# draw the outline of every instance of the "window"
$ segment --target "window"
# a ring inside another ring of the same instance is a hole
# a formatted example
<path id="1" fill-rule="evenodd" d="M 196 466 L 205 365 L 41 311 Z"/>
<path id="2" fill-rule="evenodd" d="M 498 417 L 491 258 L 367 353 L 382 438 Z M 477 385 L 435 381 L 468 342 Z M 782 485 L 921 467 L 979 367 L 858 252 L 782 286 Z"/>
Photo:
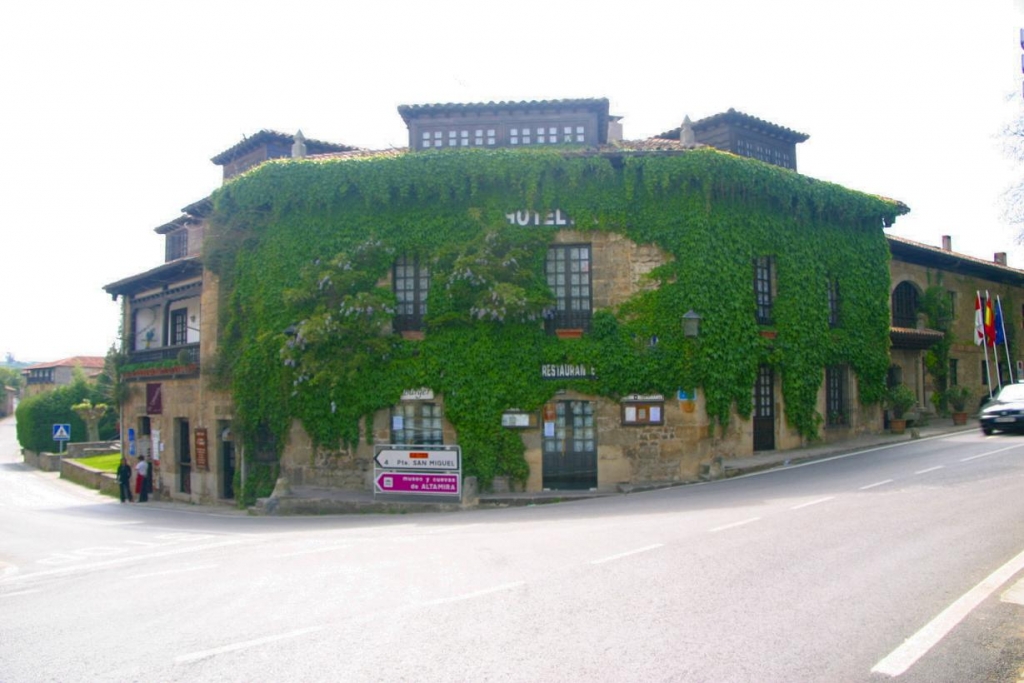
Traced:
<path id="1" fill-rule="evenodd" d="M 170 345 L 182 345 L 187 343 L 187 320 L 188 308 L 179 308 L 181 309 L 172 310 L 170 315 L 171 335 Z"/>
<path id="2" fill-rule="evenodd" d="M 892 324 L 896 327 L 915 329 L 917 325 L 919 298 L 917 289 L 910 281 L 903 281 L 894 290 L 892 296 Z"/>
<path id="3" fill-rule="evenodd" d="M 957 292 L 953 290 L 947 290 L 948 300 L 948 312 L 952 321 L 956 318 L 957 306 Z"/>
<path id="4" fill-rule="evenodd" d="M 441 408 L 437 404 L 424 402 L 409 402 L 400 404 L 392 409 L 391 424 L 391 440 L 393 444 L 422 445 L 443 445 L 443 440 Z"/>
<path id="5" fill-rule="evenodd" d="M 402 256 L 395 262 L 393 276 L 393 288 L 398 302 L 394 323 L 395 331 L 423 330 L 423 318 L 427 311 L 427 299 L 429 284 L 429 271 L 426 265 L 420 263 L 418 257 Z"/>
<path id="6" fill-rule="evenodd" d="M 849 422 L 847 378 L 847 371 L 846 366 L 839 365 L 826 367 L 825 375 L 826 387 L 826 426 L 831 427 L 848 426 Z"/>
<path id="7" fill-rule="evenodd" d="M 758 324 L 769 325 L 773 323 L 772 312 L 773 297 L 772 286 L 774 274 L 774 257 L 763 256 L 755 259 L 755 276 L 754 280 L 756 300 L 756 315 Z"/>
<path id="8" fill-rule="evenodd" d="M 840 307 L 840 297 L 838 281 L 834 278 L 830 278 L 828 282 L 829 327 L 834 328 L 839 327 L 840 321 L 839 313 Z"/>
<path id="9" fill-rule="evenodd" d="M 558 245 L 549 247 L 545 266 L 547 282 L 556 299 L 555 309 L 548 317 L 549 331 L 560 329 L 589 329 L 592 303 L 591 294 L 591 245 Z"/>
<path id="10" fill-rule="evenodd" d="M 35 369 L 29 370 L 27 381 L 27 384 L 48 384 L 54 382 L 54 368 L 45 368 L 43 369 Z"/>
<path id="11" fill-rule="evenodd" d="M 165 261 L 168 262 L 184 257 L 188 255 L 188 233 L 187 229 L 180 229 L 166 235 L 165 246 Z"/>

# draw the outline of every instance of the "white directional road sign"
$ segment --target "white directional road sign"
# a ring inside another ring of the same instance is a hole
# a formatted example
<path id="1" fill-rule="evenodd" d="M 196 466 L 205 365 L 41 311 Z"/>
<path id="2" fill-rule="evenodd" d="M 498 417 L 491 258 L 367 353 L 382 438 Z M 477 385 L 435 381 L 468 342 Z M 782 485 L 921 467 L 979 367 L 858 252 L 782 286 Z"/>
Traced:
<path id="1" fill-rule="evenodd" d="M 377 447 L 375 461 L 378 467 L 393 470 L 460 470 L 461 448 L 457 446 L 421 446 L 387 445 Z"/>
<path id="2" fill-rule="evenodd" d="M 71 429 L 70 424 L 53 424 L 53 440 L 60 441 L 66 441 L 70 440 L 70 435 Z"/>

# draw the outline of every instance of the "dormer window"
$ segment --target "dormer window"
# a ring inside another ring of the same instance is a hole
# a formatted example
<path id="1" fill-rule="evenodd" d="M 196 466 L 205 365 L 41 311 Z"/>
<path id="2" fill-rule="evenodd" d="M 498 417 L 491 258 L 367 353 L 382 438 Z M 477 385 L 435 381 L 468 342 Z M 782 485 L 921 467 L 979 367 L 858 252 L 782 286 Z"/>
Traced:
<path id="1" fill-rule="evenodd" d="M 188 255 L 188 230 L 185 228 L 166 234 L 165 249 L 165 261 L 170 262 Z"/>

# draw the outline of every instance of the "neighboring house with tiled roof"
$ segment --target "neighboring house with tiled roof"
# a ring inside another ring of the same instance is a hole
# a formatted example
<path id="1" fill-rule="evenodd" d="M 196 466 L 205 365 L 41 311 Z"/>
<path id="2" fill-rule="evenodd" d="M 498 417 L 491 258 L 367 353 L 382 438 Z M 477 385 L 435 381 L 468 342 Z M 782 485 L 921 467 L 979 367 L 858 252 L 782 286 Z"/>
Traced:
<path id="1" fill-rule="evenodd" d="M 888 235 L 891 283 L 891 355 L 890 384 L 902 383 L 912 388 L 918 398 L 919 408 L 929 413 L 935 409 L 931 397 L 943 388 L 935 370 L 924 372 L 928 351 L 945 336 L 922 312 L 922 303 L 930 287 L 941 287 L 952 312 L 952 340 L 946 372 L 948 385 L 967 386 L 972 391 L 975 407 L 980 398 L 989 394 L 989 387 L 996 391 L 1002 383 L 1020 378 L 1022 354 L 1019 343 L 1024 327 L 1024 271 L 1007 266 L 1006 252 L 995 253 L 991 261 L 953 251 L 951 237 L 943 235 L 941 248 L 893 235 Z M 979 293 L 982 301 L 991 300 L 1000 304 L 1009 346 L 988 347 L 975 344 L 975 303 Z"/>
<path id="2" fill-rule="evenodd" d="M 26 397 L 69 384 L 73 381 L 75 368 L 81 368 L 87 379 L 94 380 L 103 370 L 105 362 L 104 356 L 76 356 L 51 362 L 39 363 L 25 367 L 21 372 L 26 381 L 25 393 Z"/>
<path id="3" fill-rule="evenodd" d="M 0 417 L 4 417 L 13 414 L 15 409 L 15 400 L 18 394 L 18 390 L 14 387 L 3 385 L 0 394 Z"/>

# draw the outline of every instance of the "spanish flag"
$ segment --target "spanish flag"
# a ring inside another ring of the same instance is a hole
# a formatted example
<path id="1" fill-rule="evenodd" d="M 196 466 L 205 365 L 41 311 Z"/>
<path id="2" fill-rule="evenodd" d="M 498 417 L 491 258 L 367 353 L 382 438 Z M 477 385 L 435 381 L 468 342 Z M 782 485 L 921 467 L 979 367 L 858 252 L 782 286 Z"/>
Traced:
<path id="1" fill-rule="evenodd" d="M 984 331 L 985 341 L 988 346 L 994 346 L 995 342 L 995 324 L 993 304 L 992 300 L 986 291 L 986 298 L 984 316 Z"/>

